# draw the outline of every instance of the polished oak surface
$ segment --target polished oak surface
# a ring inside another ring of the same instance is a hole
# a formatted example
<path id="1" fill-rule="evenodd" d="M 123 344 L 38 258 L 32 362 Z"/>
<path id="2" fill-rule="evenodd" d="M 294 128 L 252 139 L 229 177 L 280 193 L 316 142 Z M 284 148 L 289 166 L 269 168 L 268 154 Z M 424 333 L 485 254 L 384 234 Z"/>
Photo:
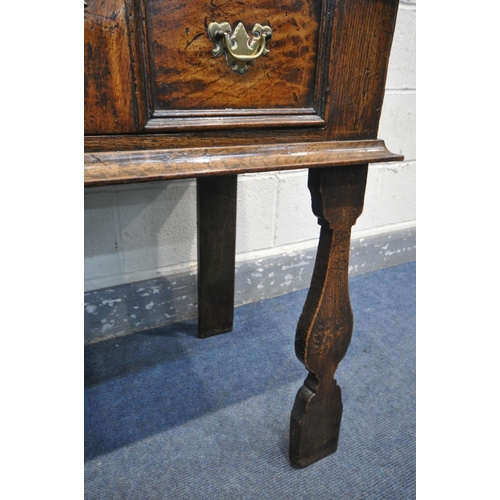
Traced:
<path id="1" fill-rule="evenodd" d="M 208 1 L 179 2 L 172 0 L 89 0 L 85 12 L 85 118 L 86 148 L 97 150 L 149 147 L 170 148 L 178 139 L 171 133 L 194 133 L 189 138 L 189 147 L 203 146 L 211 137 L 219 145 L 242 144 L 257 141 L 301 142 L 317 140 L 375 139 L 382 106 L 387 68 L 398 4 L 396 0 L 313 0 L 247 2 L 229 1 L 220 6 Z M 234 27 L 240 20 L 249 31 L 255 22 L 269 24 L 273 31 L 268 56 L 259 58 L 244 76 L 230 70 L 223 59 L 212 55 L 213 44 L 206 31 L 209 23 L 227 21 Z M 132 133 L 162 134 L 146 145 L 135 142 L 128 144 L 128 135 L 120 138 L 111 136 Z M 272 139 L 265 139 L 272 129 L 279 129 Z M 221 131 L 216 137 L 210 135 L 212 131 Z"/>
<path id="2" fill-rule="evenodd" d="M 204 0 L 87 0 L 85 11 L 85 132 L 84 179 L 86 187 L 197 177 L 198 228 L 199 332 L 201 338 L 231 330 L 233 315 L 237 174 L 308 168 L 313 210 L 322 228 L 312 282 L 296 332 L 296 352 L 308 373 L 297 394 L 290 422 L 290 461 L 294 467 L 305 467 L 337 450 L 342 413 L 341 390 L 333 376 L 352 339 L 353 320 L 348 291 L 348 271 L 351 228 L 362 211 L 369 163 L 403 160 L 403 156 L 391 153 L 377 136 L 387 72 L 399 0 L 230 0 L 222 4 Z M 268 52 L 249 64 L 248 71 L 234 72 L 223 56 L 215 57 L 212 51 L 219 35 L 206 31 L 212 23 L 244 26 L 248 35 L 255 24 L 268 25 L 273 37 L 265 41 Z"/>
<path id="3" fill-rule="evenodd" d="M 293 169 L 351 165 L 366 162 L 380 162 L 401 160 L 403 156 L 394 154 L 387 150 L 383 141 L 377 140 L 347 141 L 299 143 L 280 145 L 265 145 L 180 149 L 93 153 L 85 153 L 85 186 L 92 186 L 110 184 L 152 181 L 207 176 L 217 174 L 235 174 Z"/>
<path id="4" fill-rule="evenodd" d="M 180 4 L 178 0 L 152 0 L 147 3 L 148 46 L 151 56 L 151 74 L 155 115 L 171 116 L 186 114 L 194 114 L 193 110 L 209 111 L 213 114 L 239 116 L 245 111 L 255 113 L 263 109 L 285 109 L 289 112 L 299 111 L 303 108 L 313 108 L 321 10 L 321 3 L 316 0 L 281 0 L 270 2 L 260 2 L 253 0 L 245 2 L 209 2 L 202 0 L 194 0 Z M 273 36 L 268 44 L 269 54 L 256 60 L 244 76 L 229 70 L 223 56 L 217 57 L 212 56 L 213 43 L 207 36 L 208 24 L 213 21 L 231 23 L 234 30 L 237 24 L 234 20 L 243 20 L 247 33 L 255 23 L 272 26 Z"/>

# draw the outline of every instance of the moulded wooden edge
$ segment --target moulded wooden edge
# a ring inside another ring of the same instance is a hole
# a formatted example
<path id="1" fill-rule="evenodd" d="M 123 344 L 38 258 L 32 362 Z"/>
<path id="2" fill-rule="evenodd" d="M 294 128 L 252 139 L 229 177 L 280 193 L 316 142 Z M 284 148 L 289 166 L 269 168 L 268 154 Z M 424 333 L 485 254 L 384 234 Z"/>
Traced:
<path id="1" fill-rule="evenodd" d="M 313 126 L 325 126 L 326 122 L 320 116 L 308 113 L 300 114 L 283 114 L 269 115 L 263 114 L 236 116 L 204 116 L 184 117 L 180 116 L 176 117 L 153 117 L 146 124 L 144 128 L 144 132 L 171 132 L 180 131 L 203 130 L 230 129 L 235 128 L 243 129 L 264 128 L 296 127 Z"/>
<path id="2" fill-rule="evenodd" d="M 236 146 L 181 149 L 172 149 L 91 153 L 84 153 L 84 183 L 86 187 L 116 184 L 146 182 L 207 176 L 321 167 L 341 166 L 365 163 L 400 161 L 405 157 L 392 153 L 387 149 L 383 140 L 338 141 Z"/>
<path id="3" fill-rule="evenodd" d="M 199 118 L 214 117 L 218 118 L 245 117 L 267 117 L 271 116 L 276 117 L 283 115 L 295 116 L 300 115 L 312 115 L 319 116 L 317 112 L 314 108 L 241 108 L 226 108 L 222 110 L 218 109 L 176 110 L 155 110 L 151 117 L 153 119 L 193 118 Z"/>

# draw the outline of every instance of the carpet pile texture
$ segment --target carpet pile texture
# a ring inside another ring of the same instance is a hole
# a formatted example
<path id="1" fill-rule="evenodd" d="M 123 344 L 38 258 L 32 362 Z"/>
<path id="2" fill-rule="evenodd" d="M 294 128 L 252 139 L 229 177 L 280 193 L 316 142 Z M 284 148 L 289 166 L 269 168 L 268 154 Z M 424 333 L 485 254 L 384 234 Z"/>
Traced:
<path id="1" fill-rule="evenodd" d="M 298 470 L 291 467 L 288 460 L 289 419 L 295 396 L 308 373 L 294 354 L 295 329 L 307 294 L 305 290 L 236 308 L 233 332 L 206 339 L 197 339 L 196 320 L 85 346 L 85 498 L 89 500 L 267 500 L 323 499 L 348 500 L 399 500 L 415 498 L 415 262 L 378 271 L 355 276 L 350 279 L 350 292 L 354 318 L 354 330 L 350 348 L 335 374 L 343 395 L 344 410 L 338 449 L 336 453 L 307 468 Z"/>

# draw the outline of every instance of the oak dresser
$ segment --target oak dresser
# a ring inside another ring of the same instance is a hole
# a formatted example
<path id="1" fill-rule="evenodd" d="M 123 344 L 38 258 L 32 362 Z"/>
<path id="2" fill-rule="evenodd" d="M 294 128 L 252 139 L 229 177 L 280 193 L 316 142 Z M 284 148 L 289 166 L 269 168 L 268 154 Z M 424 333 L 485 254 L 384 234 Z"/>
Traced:
<path id="1" fill-rule="evenodd" d="M 308 168 L 313 211 L 321 227 L 317 257 L 309 292 L 297 327 L 295 348 L 308 373 L 293 406 L 290 428 L 290 461 L 295 468 L 306 466 L 336 451 L 342 413 L 341 391 L 333 376 L 347 350 L 354 325 L 348 291 L 348 268 L 351 228 L 362 211 L 369 163 L 403 160 L 402 156 L 390 153 L 377 135 L 390 52 L 399 0 L 251 0 L 218 2 L 205 0 L 86 0 L 85 8 L 85 128 L 84 181 L 86 187 L 187 178 L 197 178 L 199 337 L 205 337 L 230 331 L 233 324 L 236 203 L 237 175 L 243 173 Z"/>

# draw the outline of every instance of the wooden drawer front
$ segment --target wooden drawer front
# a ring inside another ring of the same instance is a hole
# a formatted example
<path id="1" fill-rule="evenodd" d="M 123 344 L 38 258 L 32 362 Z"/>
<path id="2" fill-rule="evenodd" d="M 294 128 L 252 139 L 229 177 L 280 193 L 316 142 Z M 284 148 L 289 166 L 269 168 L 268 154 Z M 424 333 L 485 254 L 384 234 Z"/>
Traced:
<path id="1" fill-rule="evenodd" d="M 236 137 L 266 142 L 275 128 L 280 140 L 285 134 L 288 141 L 303 140 L 376 138 L 397 4 L 397 0 L 267 0 L 229 1 L 219 6 L 214 1 L 198 0 L 183 3 L 176 0 L 87 0 L 85 11 L 85 131 L 87 135 L 158 133 L 166 137 L 162 147 L 170 147 L 169 140 L 180 133 L 193 131 L 210 141 L 215 128 L 228 144 Z M 233 31 L 240 21 L 249 34 L 255 24 L 269 25 L 274 34 L 267 45 L 270 53 L 260 57 L 242 74 L 234 71 L 227 65 L 224 54 L 216 58 L 211 51 L 216 47 L 207 34 L 210 23 L 229 23 Z M 119 148 L 128 147 L 126 140 Z"/>
<path id="2" fill-rule="evenodd" d="M 113 134 L 143 132 L 181 132 L 191 130 L 251 128 L 323 126 L 327 76 L 335 0 L 266 0 L 230 1 L 218 6 L 213 1 L 201 0 L 182 2 L 175 0 L 87 0 L 85 11 L 85 114 L 87 134 Z M 269 52 L 255 60 L 242 75 L 228 66 L 224 53 L 217 58 L 212 51 L 216 46 L 207 33 L 210 23 L 229 23 L 232 35 L 240 22 L 253 40 L 252 30 L 255 24 L 271 27 L 273 37 L 265 44 Z"/>
<path id="3" fill-rule="evenodd" d="M 314 108 L 316 71 L 321 3 L 315 0 L 241 1 L 224 2 L 219 8 L 215 3 L 204 0 L 196 0 L 181 4 L 176 0 L 149 0 L 147 4 L 148 40 L 151 55 L 152 85 L 155 116 L 180 115 L 170 111 L 180 111 L 193 115 L 195 110 L 208 110 L 223 111 L 227 108 L 238 110 L 279 109 L 300 110 Z M 207 35 L 208 24 L 212 22 L 228 22 L 234 30 L 240 20 L 249 34 L 255 23 L 270 26 L 274 34 L 268 45 L 269 55 L 259 57 L 246 73 L 242 74 L 231 70 L 223 55 L 216 57 L 211 52 L 215 45 Z"/>

